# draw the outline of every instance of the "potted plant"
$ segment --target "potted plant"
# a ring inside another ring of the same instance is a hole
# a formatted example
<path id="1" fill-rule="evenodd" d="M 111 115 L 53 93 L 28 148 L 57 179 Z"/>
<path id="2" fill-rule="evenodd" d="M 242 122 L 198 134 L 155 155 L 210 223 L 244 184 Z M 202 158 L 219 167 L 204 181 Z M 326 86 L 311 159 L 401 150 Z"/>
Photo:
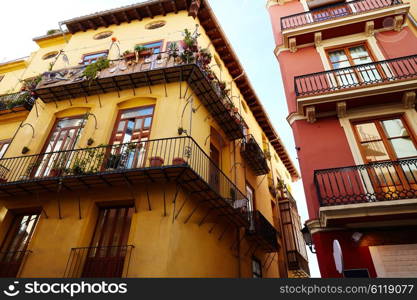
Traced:
<path id="1" fill-rule="evenodd" d="M 61 174 L 65 169 L 65 161 L 64 157 L 59 157 L 53 162 L 51 170 L 49 172 L 49 177 L 57 177 L 61 175 Z"/>
<path id="2" fill-rule="evenodd" d="M 110 154 L 106 162 L 106 170 L 108 170 L 117 169 L 121 163 L 121 154 Z"/>
<path id="3" fill-rule="evenodd" d="M 164 163 L 164 159 L 160 157 L 156 156 L 154 156 L 149 159 L 150 163 L 150 166 L 153 167 L 161 167 Z"/>
<path id="4" fill-rule="evenodd" d="M 173 159 L 172 164 L 175 165 L 185 165 L 188 163 L 185 161 L 186 160 L 180 157 L 177 157 Z"/>
<path id="5" fill-rule="evenodd" d="M 127 50 L 123 53 L 123 57 L 126 62 L 129 62 L 135 59 L 136 58 L 136 54 L 133 52 L 129 50 Z"/>
<path id="6" fill-rule="evenodd" d="M 153 54 L 153 49 L 148 48 L 142 45 L 136 45 L 134 49 L 136 53 L 138 58 L 141 58 L 149 56 Z"/>
<path id="7" fill-rule="evenodd" d="M 173 57 L 175 60 L 179 55 L 179 50 L 177 42 L 171 42 L 168 48 L 168 54 L 169 58 Z"/>

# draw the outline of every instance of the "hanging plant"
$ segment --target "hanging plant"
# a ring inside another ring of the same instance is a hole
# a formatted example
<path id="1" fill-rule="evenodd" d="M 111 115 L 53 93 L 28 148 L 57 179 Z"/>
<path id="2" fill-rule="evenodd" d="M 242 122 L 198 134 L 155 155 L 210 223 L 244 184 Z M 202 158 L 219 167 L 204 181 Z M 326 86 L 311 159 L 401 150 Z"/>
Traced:
<path id="1" fill-rule="evenodd" d="M 88 81 L 90 81 L 95 80 L 98 76 L 100 71 L 105 69 L 109 67 L 110 66 L 110 62 L 108 59 L 104 58 L 99 58 L 97 61 L 89 65 L 85 68 L 83 72 L 83 76 L 85 76 Z"/>

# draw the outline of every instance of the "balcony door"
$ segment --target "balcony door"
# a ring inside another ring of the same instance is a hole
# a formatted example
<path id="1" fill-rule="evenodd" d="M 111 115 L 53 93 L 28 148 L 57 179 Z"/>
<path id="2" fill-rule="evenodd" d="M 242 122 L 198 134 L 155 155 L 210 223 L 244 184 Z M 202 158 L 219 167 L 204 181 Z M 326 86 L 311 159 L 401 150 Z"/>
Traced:
<path id="1" fill-rule="evenodd" d="M 221 191 L 220 190 L 220 174 L 219 170 L 220 160 L 220 153 L 218 149 L 212 144 L 210 146 L 210 156 L 211 160 L 209 170 L 209 180 L 210 186 L 217 192 Z"/>
<path id="2" fill-rule="evenodd" d="M 0 249 L 0 277 L 17 277 L 18 274 L 23 261 L 27 253 L 27 248 L 39 218 L 39 213 L 25 213 L 15 215 Z"/>
<path id="3" fill-rule="evenodd" d="M 87 255 L 82 273 L 82 277 L 101 277 L 112 278 L 122 277 L 125 260 L 129 249 L 127 243 L 131 224 L 132 216 L 134 212 L 133 206 L 122 206 L 124 207 L 102 208 L 99 209 L 99 214 L 92 240 Z"/>
<path id="4" fill-rule="evenodd" d="M 334 70 L 338 70 L 333 73 L 335 77 L 329 80 L 335 81 L 333 86 L 352 87 L 364 82 L 369 83 L 376 83 L 380 81 L 382 72 L 376 65 L 366 65 L 375 61 L 367 46 L 364 44 L 355 45 L 326 51 L 331 65 Z"/>
<path id="5" fill-rule="evenodd" d="M 64 151 L 73 150 L 78 140 L 85 123 L 85 116 L 79 116 L 77 117 L 65 118 L 57 120 L 49 137 L 43 149 L 42 153 L 46 153 L 55 152 L 50 154 L 41 155 L 38 162 L 39 166 L 34 175 L 36 177 L 54 177 L 59 175 L 65 167 L 69 166 L 72 153 Z"/>
<path id="6" fill-rule="evenodd" d="M 147 141 L 149 140 L 153 118 L 154 106 L 148 106 L 131 109 L 122 110 L 119 114 L 115 127 L 111 143 L 113 145 L 107 164 L 107 168 L 111 168 L 115 169 L 120 168 L 137 168 L 144 167 L 146 162 L 146 152 L 150 150 Z"/>
<path id="7" fill-rule="evenodd" d="M 400 198 L 407 198 L 411 190 L 417 190 L 417 163 L 413 159 L 417 159 L 417 144 L 411 130 L 403 118 L 399 117 L 390 117 L 386 118 L 357 122 L 356 121 L 353 125 L 357 141 L 364 160 L 368 165 L 366 170 L 378 198 L 393 199 Z M 399 163 L 391 163 L 393 162 L 400 161 Z"/>

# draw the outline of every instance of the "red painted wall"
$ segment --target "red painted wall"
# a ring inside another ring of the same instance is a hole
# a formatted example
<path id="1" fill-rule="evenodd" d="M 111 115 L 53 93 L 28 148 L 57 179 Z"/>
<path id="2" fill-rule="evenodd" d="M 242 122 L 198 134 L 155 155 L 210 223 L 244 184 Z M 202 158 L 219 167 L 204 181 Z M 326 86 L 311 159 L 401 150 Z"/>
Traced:
<path id="1" fill-rule="evenodd" d="M 384 55 L 387 59 L 400 57 L 405 56 L 413 55 L 417 54 L 417 38 L 409 28 L 405 27 L 404 29 L 399 32 L 391 31 L 384 32 L 376 34 L 376 38 L 379 46 Z"/>
<path id="2" fill-rule="evenodd" d="M 306 198 L 310 218 L 314 219 L 318 218 L 319 202 L 314 182 L 314 170 L 341 167 L 355 165 L 354 160 L 343 129 L 337 117 L 326 118 L 318 119 L 316 123 L 311 124 L 304 120 L 295 121 L 292 126 L 296 147 L 299 147 L 298 155 Z"/>
<path id="3" fill-rule="evenodd" d="M 288 111 L 291 113 L 296 111 L 296 99 L 294 87 L 294 77 L 296 76 L 318 72 L 324 71 L 324 67 L 320 56 L 314 46 L 303 48 L 298 50 L 294 53 L 287 51 L 282 52 L 278 56 L 282 78 L 285 90 L 286 98 L 288 107 Z"/>
<path id="4" fill-rule="evenodd" d="M 353 232 L 347 231 L 333 231 L 331 232 L 320 232 L 313 235 L 313 241 L 316 248 L 318 261 L 321 274 L 323 278 L 339 278 L 344 276 L 336 270 L 333 255 L 333 242 L 336 238 L 341 245 L 344 261 L 344 269 L 358 269 L 367 268 L 371 277 L 376 277 L 376 272 L 373 264 L 368 245 L 362 245 L 353 241 L 351 237 L 352 237 Z"/>
<path id="5" fill-rule="evenodd" d="M 284 5 L 275 5 L 270 7 L 269 10 L 272 26 L 274 36 L 276 44 L 277 45 L 282 45 L 283 42 L 281 32 L 281 17 L 299 13 L 304 12 L 304 8 L 300 2 L 298 1 L 294 1 L 292 2 L 287 3 Z"/>

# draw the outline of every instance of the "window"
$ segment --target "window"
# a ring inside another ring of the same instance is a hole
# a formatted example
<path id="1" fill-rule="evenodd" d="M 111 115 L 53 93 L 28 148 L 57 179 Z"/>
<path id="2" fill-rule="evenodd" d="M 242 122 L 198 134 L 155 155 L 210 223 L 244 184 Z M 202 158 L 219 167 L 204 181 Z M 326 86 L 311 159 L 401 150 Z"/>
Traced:
<path id="1" fill-rule="evenodd" d="M 32 213 L 21 213 L 15 215 L 3 241 L 0 250 L 0 277 L 15 277 L 17 276 L 22 262 L 25 256 L 26 250 L 34 231 L 34 230 L 39 218 L 39 212 L 34 212 Z"/>
<path id="2" fill-rule="evenodd" d="M 417 152 L 416 143 L 404 119 L 400 117 L 395 117 L 391 118 L 379 119 L 359 122 L 354 123 L 354 129 L 363 157 L 366 162 L 370 162 L 392 160 L 417 157 Z"/>
<path id="3" fill-rule="evenodd" d="M 81 64 L 86 65 L 90 65 L 88 64 L 94 63 L 100 58 L 107 58 L 108 52 L 109 51 L 104 51 L 95 53 L 87 54 L 86 54 L 83 56 Z"/>
<path id="4" fill-rule="evenodd" d="M 126 168 L 142 167 L 145 162 L 145 150 L 146 148 L 143 142 L 149 141 L 153 117 L 154 106 L 147 106 L 138 108 L 124 110 L 120 112 L 118 120 L 116 123 L 111 144 L 116 145 L 134 143 L 134 149 L 132 149 L 131 145 L 124 145 L 118 148 L 114 147 L 112 153 L 112 157 L 119 157 L 114 161 L 110 161 L 107 167 L 110 168 L 117 168 L 121 167 Z M 130 151 L 126 151 L 128 147 Z"/>
<path id="5" fill-rule="evenodd" d="M 3 157 L 8 148 L 10 144 L 11 140 L 2 140 L 4 141 L 0 141 L 0 160 Z"/>
<path id="6" fill-rule="evenodd" d="M 146 29 L 151 30 L 160 28 L 166 25 L 166 22 L 164 21 L 155 21 L 148 23 L 145 27 Z"/>
<path id="7" fill-rule="evenodd" d="M 248 203 L 248 211 L 254 211 L 254 207 L 255 193 L 254 189 L 247 183 L 246 184 L 246 195 L 249 202 Z"/>
<path id="8" fill-rule="evenodd" d="M 252 277 L 255 278 L 262 278 L 262 265 L 259 259 L 258 259 L 254 257 L 252 259 Z"/>
<path id="9" fill-rule="evenodd" d="M 54 51 L 52 52 L 47 53 L 41 58 L 44 60 L 46 60 L 54 58 L 58 55 L 59 52 L 58 51 Z"/>
<path id="10" fill-rule="evenodd" d="M 71 118 L 58 119 L 43 149 L 43 153 L 47 153 L 54 152 L 54 153 L 45 155 L 41 157 L 41 161 L 36 164 L 40 167 L 37 167 L 35 174 L 27 174 L 38 177 L 58 176 L 57 171 L 65 166 L 66 161 L 64 156 L 69 154 L 67 152 L 57 153 L 58 152 L 74 149 L 80 135 L 81 131 L 84 126 L 85 118 L 83 117 L 75 117 Z"/>
<path id="11" fill-rule="evenodd" d="M 336 72 L 336 77 L 340 85 L 349 85 L 356 84 L 359 82 L 377 82 L 381 79 L 380 70 L 374 65 L 368 65 L 361 67 L 360 65 L 372 63 L 374 60 L 368 48 L 365 44 L 360 44 L 358 45 L 350 46 L 327 51 L 328 57 L 331 65 L 333 69 L 349 68 L 340 71 Z M 360 66 L 354 68 L 350 68 L 349 67 Z"/>
<path id="12" fill-rule="evenodd" d="M 87 256 L 82 273 L 82 277 L 122 277 L 123 267 L 128 247 L 127 243 L 134 209 L 133 205 L 128 206 L 112 207 L 100 207 L 99 214 L 89 250 Z"/>
<path id="13" fill-rule="evenodd" d="M 101 32 L 95 35 L 94 35 L 93 39 L 98 40 L 104 39 L 109 37 L 112 36 L 113 32 L 111 31 L 103 31 L 105 32 Z"/>

